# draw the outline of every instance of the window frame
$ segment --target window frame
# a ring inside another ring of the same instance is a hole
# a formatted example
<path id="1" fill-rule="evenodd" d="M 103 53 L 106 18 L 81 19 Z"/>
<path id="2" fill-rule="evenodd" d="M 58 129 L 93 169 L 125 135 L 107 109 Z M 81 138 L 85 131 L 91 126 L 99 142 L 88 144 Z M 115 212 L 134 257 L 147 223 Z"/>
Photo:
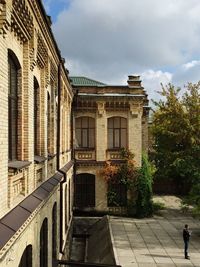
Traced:
<path id="1" fill-rule="evenodd" d="M 127 148 L 127 129 L 128 129 L 127 124 L 127 118 L 115 116 L 116 117 L 112 117 L 108 118 L 107 126 L 108 134 L 108 149 L 116 149 Z M 126 131 L 125 134 L 126 138 L 125 145 L 124 147 L 122 143 L 123 139 L 123 131 Z M 115 122 L 118 118 L 119 122 L 119 125 L 117 126 Z M 123 126 L 124 122 L 126 126 L 125 127 Z M 118 145 L 115 144 L 118 142 Z M 123 123 L 123 119 L 124 121 Z M 118 138 L 117 136 L 118 134 Z"/>
<path id="2" fill-rule="evenodd" d="M 8 160 L 10 161 L 14 161 L 19 159 L 18 152 L 19 148 L 18 147 L 18 130 L 19 124 L 18 120 L 19 120 L 18 116 L 19 104 L 19 74 L 20 66 L 18 61 L 15 55 L 12 51 L 8 51 Z M 15 81 L 13 84 L 12 73 L 13 71 L 15 74 Z M 13 126 L 14 124 L 14 128 L 13 130 Z"/>
<path id="3" fill-rule="evenodd" d="M 78 135 L 78 130 L 80 133 L 80 143 L 78 144 L 78 148 L 91 149 L 95 149 L 96 140 L 95 133 L 95 119 L 91 117 L 87 116 L 83 116 L 75 119 L 75 132 L 77 143 L 79 142 L 77 135 Z M 84 126 L 84 120 L 87 120 L 86 124 L 88 125 Z M 93 143 L 91 140 L 91 135 L 93 139 Z M 79 125 L 80 123 L 80 127 Z M 93 125 L 90 125 L 91 124 Z"/>

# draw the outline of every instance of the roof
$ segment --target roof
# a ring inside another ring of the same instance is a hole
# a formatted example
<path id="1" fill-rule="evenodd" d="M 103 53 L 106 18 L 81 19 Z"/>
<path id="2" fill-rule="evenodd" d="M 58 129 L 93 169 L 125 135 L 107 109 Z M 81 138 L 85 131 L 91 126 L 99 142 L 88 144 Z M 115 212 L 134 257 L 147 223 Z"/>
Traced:
<path id="1" fill-rule="evenodd" d="M 86 78 L 88 77 L 78 76 L 70 76 L 71 84 L 74 86 L 105 86 L 107 85 L 103 83 L 92 79 Z"/>

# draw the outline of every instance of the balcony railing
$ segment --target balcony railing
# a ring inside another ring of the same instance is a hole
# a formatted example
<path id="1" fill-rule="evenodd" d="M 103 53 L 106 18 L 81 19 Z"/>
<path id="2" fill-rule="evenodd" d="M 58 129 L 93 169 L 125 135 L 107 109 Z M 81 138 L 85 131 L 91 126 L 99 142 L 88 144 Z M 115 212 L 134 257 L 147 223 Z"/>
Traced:
<path id="1" fill-rule="evenodd" d="M 96 154 L 94 149 L 76 149 L 75 152 L 75 158 L 78 160 L 96 160 Z"/>

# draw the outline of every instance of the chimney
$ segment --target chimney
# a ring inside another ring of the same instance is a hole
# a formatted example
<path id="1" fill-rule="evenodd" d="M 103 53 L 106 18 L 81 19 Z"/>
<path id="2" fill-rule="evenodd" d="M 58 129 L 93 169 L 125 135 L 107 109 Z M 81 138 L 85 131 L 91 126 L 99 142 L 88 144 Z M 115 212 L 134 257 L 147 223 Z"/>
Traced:
<path id="1" fill-rule="evenodd" d="M 136 87 L 134 86 L 141 87 L 141 80 L 139 75 L 129 75 L 128 77 L 128 81 L 127 82 L 129 87 L 134 87 L 132 86 Z"/>

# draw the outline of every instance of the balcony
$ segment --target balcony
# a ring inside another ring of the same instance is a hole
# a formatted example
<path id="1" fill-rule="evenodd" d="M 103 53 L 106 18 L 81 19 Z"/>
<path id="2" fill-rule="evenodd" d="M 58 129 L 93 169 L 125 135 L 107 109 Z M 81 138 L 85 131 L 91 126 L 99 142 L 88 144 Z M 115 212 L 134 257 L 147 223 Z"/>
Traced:
<path id="1" fill-rule="evenodd" d="M 106 152 L 106 160 L 122 160 L 121 153 L 121 149 L 108 149 Z"/>
<path id="2" fill-rule="evenodd" d="M 75 152 L 75 159 L 77 160 L 81 160 L 85 161 L 90 160 L 96 160 L 96 154 L 95 149 L 79 148 L 81 149 L 76 149 Z"/>

